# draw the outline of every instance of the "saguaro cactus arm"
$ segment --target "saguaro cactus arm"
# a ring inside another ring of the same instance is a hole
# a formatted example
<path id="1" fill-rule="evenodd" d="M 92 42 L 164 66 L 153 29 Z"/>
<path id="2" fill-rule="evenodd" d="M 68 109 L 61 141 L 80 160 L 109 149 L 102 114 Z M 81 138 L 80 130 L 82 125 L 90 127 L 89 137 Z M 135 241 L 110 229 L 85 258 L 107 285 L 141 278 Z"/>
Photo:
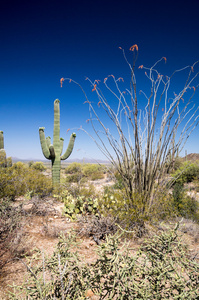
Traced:
<path id="1" fill-rule="evenodd" d="M 60 138 L 60 153 L 61 155 L 63 151 L 64 139 L 62 138 Z"/>
<path id="2" fill-rule="evenodd" d="M 51 139 L 49 135 L 46 139 L 47 146 L 50 147 L 51 143 Z"/>
<path id="3" fill-rule="evenodd" d="M 61 160 L 64 160 L 68 158 L 72 152 L 73 149 L 76 136 L 76 134 L 74 133 L 72 133 L 70 139 L 67 150 L 66 151 L 61 157 Z"/>
<path id="4" fill-rule="evenodd" d="M 46 140 L 44 130 L 45 128 L 44 127 L 40 127 L 39 130 L 40 141 L 43 154 L 45 158 L 50 159 L 50 156 L 51 154 Z"/>

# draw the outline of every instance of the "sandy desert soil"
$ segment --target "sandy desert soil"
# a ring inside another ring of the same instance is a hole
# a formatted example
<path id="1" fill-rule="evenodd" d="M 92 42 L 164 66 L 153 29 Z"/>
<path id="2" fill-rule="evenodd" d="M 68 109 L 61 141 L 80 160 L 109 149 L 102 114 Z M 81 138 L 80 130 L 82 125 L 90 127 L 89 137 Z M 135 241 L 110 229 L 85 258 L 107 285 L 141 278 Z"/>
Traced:
<path id="1" fill-rule="evenodd" d="M 50 255 L 52 254 L 58 242 L 59 233 L 63 232 L 66 236 L 71 229 L 78 230 L 78 222 L 72 222 L 64 217 L 62 212 L 63 204 L 51 198 L 45 198 L 42 202 L 37 199 L 26 200 L 22 197 L 15 201 L 14 205 L 17 207 L 23 203 L 24 216 L 22 221 L 22 225 L 13 243 L 17 244 L 17 250 L 20 256 L 24 260 L 22 253 L 28 253 L 31 257 L 31 249 L 37 248 Z M 26 274 L 26 266 L 19 260 L 17 259 L 11 260 L 2 268 L 0 275 L 0 300 L 8 299 L 6 295 L 7 291 L 12 289 L 9 285 L 22 283 Z M 185 243 L 189 245 L 189 250 L 191 251 L 191 255 L 199 260 L 199 225 L 187 220 L 184 220 L 181 225 L 180 230 L 183 235 L 182 238 Z M 97 259 L 96 250 L 98 246 L 92 237 L 79 237 L 80 244 L 77 250 L 82 257 L 82 259 L 89 263 Z M 138 249 L 144 238 L 131 241 L 131 246 L 136 250 Z M 4 259 L 13 257 L 8 251 L 5 255 Z"/>

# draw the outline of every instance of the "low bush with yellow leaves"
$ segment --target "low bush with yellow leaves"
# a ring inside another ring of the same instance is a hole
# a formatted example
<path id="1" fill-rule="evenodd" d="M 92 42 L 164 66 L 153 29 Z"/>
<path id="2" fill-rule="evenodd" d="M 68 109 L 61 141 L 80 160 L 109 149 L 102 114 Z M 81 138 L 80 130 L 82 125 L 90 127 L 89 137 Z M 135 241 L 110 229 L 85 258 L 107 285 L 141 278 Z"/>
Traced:
<path id="1" fill-rule="evenodd" d="M 52 187 L 51 180 L 44 175 L 43 175 L 41 171 L 34 168 L 29 168 L 29 166 L 21 162 L 16 162 L 12 167 L 4 168 L 0 168 L 0 198 L 6 198 L 14 200 L 16 197 L 28 195 L 30 197 L 37 195 L 43 197 L 47 195 L 52 191 Z"/>

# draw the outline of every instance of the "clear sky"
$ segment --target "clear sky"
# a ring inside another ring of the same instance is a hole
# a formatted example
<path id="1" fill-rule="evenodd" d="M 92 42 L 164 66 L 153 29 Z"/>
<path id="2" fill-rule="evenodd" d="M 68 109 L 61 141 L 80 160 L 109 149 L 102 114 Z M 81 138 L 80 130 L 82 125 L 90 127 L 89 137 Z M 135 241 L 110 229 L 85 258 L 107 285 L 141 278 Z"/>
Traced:
<path id="1" fill-rule="evenodd" d="M 138 65 L 150 66 L 161 57 L 167 57 L 167 62 L 164 71 L 170 75 L 172 71 L 187 65 L 191 65 L 199 59 L 199 0 L 179 1 L 145 1 L 123 0 L 119 1 L 105 0 L 88 1 L 66 0 L 25 0 L 1 0 L 0 5 L 0 130 L 4 130 L 4 142 L 7 156 L 17 157 L 22 159 L 43 159 L 38 132 L 39 127 L 45 127 L 45 135 L 53 137 L 53 103 L 56 98 L 60 99 L 61 119 L 61 135 L 64 139 L 64 149 L 66 149 L 69 140 L 70 132 L 75 131 L 77 136 L 74 150 L 70 158 L 104 158 L 93 142 L 84 132 L 76 130 L 81 126 L 90 131 L 89 124 L 85 123 L 89 116 L 88 106 L 84 104 L 85 98 L 77 86 L 64 82 L 63 87 L 60 87 L 60 78 L 68 77 L 80 83 L 88 92 L 91 88 L 85 77 L 102 80 L 110 74 L 127 79 L 125 83 L 127 88 L 130 74 L 119 47 L 124 48 L 130 60 L 129 47 L 137 43 L 139 50 Z M 186 148 L 188 153 L 199 152 L 199 126 L 188 142 Z M 199 94 L 194 101 L 199 104 Z M 70 127 L 71 131 L 66 133 Z"/>

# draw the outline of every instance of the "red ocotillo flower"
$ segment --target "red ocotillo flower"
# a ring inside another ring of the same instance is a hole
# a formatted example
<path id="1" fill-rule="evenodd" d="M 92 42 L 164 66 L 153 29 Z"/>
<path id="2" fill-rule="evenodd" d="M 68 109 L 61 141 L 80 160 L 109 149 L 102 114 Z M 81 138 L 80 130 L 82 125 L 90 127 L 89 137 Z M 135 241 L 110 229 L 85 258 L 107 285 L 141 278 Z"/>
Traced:
<path id="1" fill-rule="evenodd" d="M 132 51 L 134 51 L 136 49 L 137 52 L 138 50 L 138 45 L 136 44 L 132 46 L 131 46 L 129 50 Z"/>
<path id="2" fill-rule="evenodd" d="M 63 79 L 63 76 L 60 80 L 60 84 L 62 88 L 64 79 L 64 77 Z"/>

